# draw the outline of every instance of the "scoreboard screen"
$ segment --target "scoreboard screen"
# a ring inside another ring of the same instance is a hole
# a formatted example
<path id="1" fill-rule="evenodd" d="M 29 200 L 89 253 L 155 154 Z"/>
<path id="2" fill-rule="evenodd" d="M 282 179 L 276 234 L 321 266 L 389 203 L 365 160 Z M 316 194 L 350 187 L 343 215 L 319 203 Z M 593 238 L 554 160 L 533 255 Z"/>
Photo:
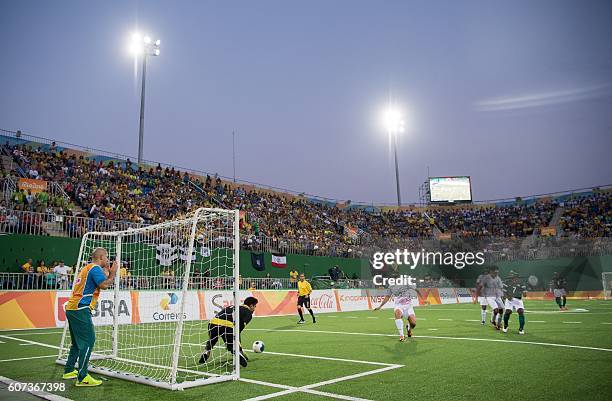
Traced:
<path id="1" fill-rule="evenodd" d="M 429 177 L 430 202 L 452 203 L 457 202 L 472 202 L 471 185 L 470 176 L 456 176 L 452 177 Z"/>

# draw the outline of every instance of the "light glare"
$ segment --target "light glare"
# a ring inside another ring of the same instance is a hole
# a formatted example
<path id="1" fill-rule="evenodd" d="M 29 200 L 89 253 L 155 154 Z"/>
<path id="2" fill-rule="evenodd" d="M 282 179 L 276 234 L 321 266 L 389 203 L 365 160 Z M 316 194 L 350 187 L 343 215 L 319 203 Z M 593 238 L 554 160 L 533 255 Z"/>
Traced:
<path id="1" fill-rule="evenodd" d="M 144 39 L 144 43 L 149 44 L 150 44 L 152 40 L 151 39 L 149 36 L 145 36 Z"/>

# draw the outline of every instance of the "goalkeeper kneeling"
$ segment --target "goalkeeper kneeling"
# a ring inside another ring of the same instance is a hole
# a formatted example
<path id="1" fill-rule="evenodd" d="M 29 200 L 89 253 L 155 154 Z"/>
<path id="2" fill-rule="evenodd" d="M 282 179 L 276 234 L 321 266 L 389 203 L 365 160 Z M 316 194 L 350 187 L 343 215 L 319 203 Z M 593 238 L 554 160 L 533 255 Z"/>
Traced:
<path id="1" fill-rule="evenodd" d="M 223 309 L 216 314 L 214 318 L 210 320 L 208 327 L 209 340 L 206 342 L 205 349 L 200 358 L 198 363 L 206 363 L 210 356 L 211 351 L 218 341 L 220 336 L 225 343 L 226 347 L 229 352 L 233 353 L 234 349 L 234 325 L 233 321 L 234 307 L 230 306 Z M 252 320 L 253 313 L 259 300 L 253 297 L 247 297 L 239 308 L 239 334 L 243 330 L 248 323 Z M 240 365 L 246 368 L 248 359 L 244 354 L 240 346 Z"/>

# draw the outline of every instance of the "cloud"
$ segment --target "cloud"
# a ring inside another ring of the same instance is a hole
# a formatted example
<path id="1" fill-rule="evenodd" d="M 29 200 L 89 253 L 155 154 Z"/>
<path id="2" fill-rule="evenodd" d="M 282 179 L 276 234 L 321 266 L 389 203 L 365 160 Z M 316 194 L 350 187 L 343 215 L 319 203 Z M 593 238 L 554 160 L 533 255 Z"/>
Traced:
<path id="1" fill-rule="evenodd" d="M 607 96 L 612 94 L 612 85 L 608 84 L 602 84 L 586 87 L 554 91 L 510 97 L 504 97 L 485 100 L 475 103 L 475 109 L 479 111 L 496 111 L 520 109 L 531 108 L 578 101 Z"/>

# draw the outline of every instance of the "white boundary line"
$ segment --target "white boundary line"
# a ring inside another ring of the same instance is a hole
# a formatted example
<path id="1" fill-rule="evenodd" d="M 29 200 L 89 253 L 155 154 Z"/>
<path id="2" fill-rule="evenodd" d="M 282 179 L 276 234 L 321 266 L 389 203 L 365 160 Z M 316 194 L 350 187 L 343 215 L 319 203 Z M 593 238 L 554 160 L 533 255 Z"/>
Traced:
<path id="1" fill-rule="evenodd" d="M 40 398 L 51 401 L 73 401 L 69 399 L 62 396 L 50 393 L 43 391 L 25 391 L 25 392 L 33 395 Z M 4 383 L 9 385 L 13 383 L 21 383 L 11 379 L 0 375 L 0 382 Z"/>
<path id="2" fill-rule="evenodd" d="M 438 339 L 451 340 L 480 341 L 526 344 L 559 347 L 581 349 L 600 351 L 608 352 L 612 352 L 612 349 L 584 346 L 550 343 L 514 340 L 493 339 L 462 337 L 438 336 L 416 335 L 412 338 Z M 250 331 L 257 331 L 300 332 L 310 333 L 331 334 L 336 334 L 370 336 L 397 337 L 397 334 L 369 333 L 347 332 L 312 330 L 279 329 L 244 329 Z"/>
<path id="3" fill-rule="evenodd" d="M 52 355 L 37 356 L 18 358 L 8 359 L 0 360 L 0 362 L 8 362 L 24 360 L 37 359 L 55 357 L 57 357 L 57 353 Z"/>
<path id="4" fill-rule="evenodd" d="M 284 391 L 274 393 L 258 397 L 250 400 L 252 401 L 273 398 L 283 395 L 300 392 L 350 401 L 371 401 L 366 399 L 315 390 L 313 388 L 342 381 L 374 374 L 393 369 L 403 367 L 403 365 L 396 365 L 377 362 L 363 361 L 337 358 L 313 356 L 295 354 L 266 352 L 275 355 L 282 355 L 314 359 L 333 360 L 344 362 L 367 364 L 385 366 L 381 368 L 352 375 L 329 380 L 324 382 L 316 383 L 307 386 L 299 387 L 288 386 L 260 381 L 241 378 L 241 381 L 272 387 L 284 389 Z M 0 337 L 33 345 L 37 345 L 49 348 L 58 349 L 61 347 L 20 338 L 0 335 Z M 122 360 L 153 367 L 162 367 L 159 365 L 151 364 L 146 362 L 127 360 L 123 358 L 116 358 L 115 359 Z M 196 373 L 202 375 L 211 375 L 203 372 L 179 368 L 179 370 L 189 373 Z M 188 345 L 196 345 L 200 346 L 202 344 L 184 343 Z M 64 401 L 57 398 L 55 401 Z M 140 347 L 144 349 L 150 347 Z"/>

